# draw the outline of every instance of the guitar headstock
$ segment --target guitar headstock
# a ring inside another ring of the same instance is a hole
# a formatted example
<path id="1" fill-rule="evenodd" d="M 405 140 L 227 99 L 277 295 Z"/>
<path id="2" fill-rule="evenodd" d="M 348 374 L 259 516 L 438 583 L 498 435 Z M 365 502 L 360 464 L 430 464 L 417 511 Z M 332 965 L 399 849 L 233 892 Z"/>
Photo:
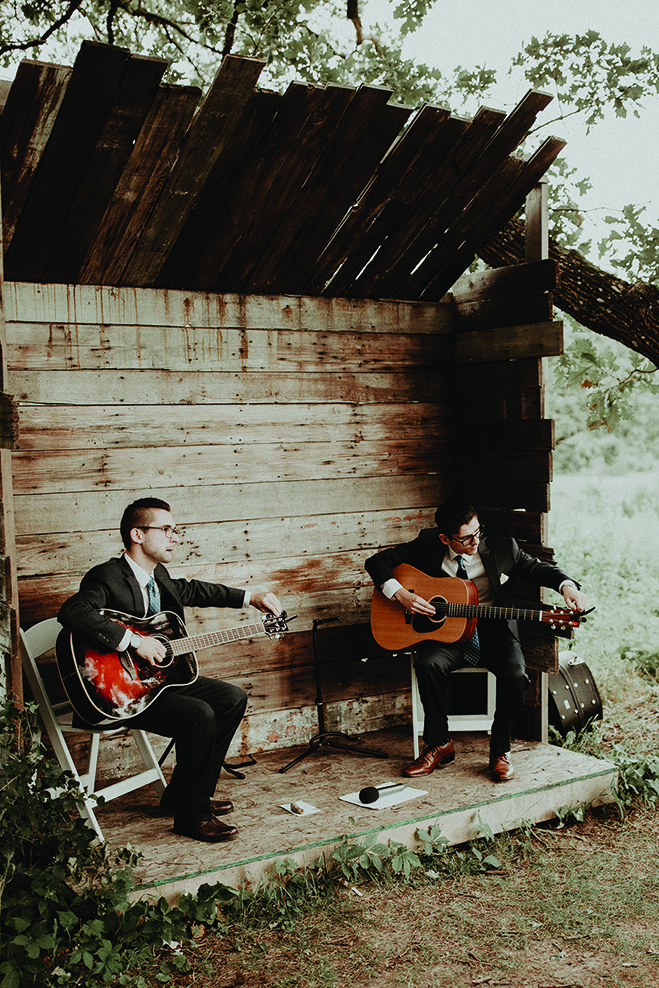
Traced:
<path id="1" fill-rule="evenodd" d="M 586 611 L 574 611 L 566 608 L 560 609 L 550 609 L 542 612 L 542 621 L 549 624 L 551 628 L 555 629 L 564 628 L 575 628 L 587 620 L 587 615 L 596 609 L 593 607 Z"/>
<path id="2" fill-rule="evenodd" d="M 262 615 L 262 620 L 265 632 L 269 637 L 280 638 L 289 630 L 287 622 L 294 619 L 295 616 L 288 618 L 286 611 L 283 611 L 279 617 L 269 612 Z"/>

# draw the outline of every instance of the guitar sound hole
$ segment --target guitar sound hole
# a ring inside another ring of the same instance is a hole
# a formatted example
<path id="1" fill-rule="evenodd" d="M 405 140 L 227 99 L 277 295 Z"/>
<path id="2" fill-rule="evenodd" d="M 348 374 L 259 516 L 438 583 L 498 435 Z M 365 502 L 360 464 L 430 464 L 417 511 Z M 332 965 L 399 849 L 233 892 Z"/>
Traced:
<path id="1" fill-rule="evenodd" d="M 446 619 L 447 614 L 446 613 L 447 602 L 446 598 L 439 596 L 433 596 L 429 601 L 435 608 L 435 617 L 428 619 L 435 624 L 439 625 L 443 624 Z"/>
<path id="2" fill-rule="evenodd" d="M 174 658 L 174 654 L 171 647 L 170 642 L 166 637 L 160 635 L 156 635 L 152 637 L 158 638 L 164 645 L 167 651 L 166 657 L 162 660 L 157 660 L 156 664 L 159 669 L 165 669 L 172 665 Z"/>

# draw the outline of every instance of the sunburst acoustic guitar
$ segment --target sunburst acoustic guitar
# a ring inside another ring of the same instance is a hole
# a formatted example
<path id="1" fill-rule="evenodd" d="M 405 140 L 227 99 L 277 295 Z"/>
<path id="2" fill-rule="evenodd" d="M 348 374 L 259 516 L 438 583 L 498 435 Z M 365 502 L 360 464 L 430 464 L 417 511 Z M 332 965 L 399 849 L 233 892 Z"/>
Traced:
<path id="1" fill-rule="evenodd" d="M 183 686 L 193 683 L 198 678 L 198 665 L 195 652 L 202 649 L 265 635 L 271 638 L 281 638 L 288 629 L 286 611 L 279 618 L 267 612 L 262 615 L 260 623 L 241 625 L 232 629 L 188 637 L 184 623 L 176 613 L 167 611 L 145 618 L 138 618 L 116 611 L 104 610 L 104 614 L 120 625 L 137 634 L 160 638 L 168 652 L 162 663 L 152 666 L 132 650 L 103 652 L 93 640 L 66 628 L 59 634 L 56 645 L 56 659 L 65 690 L 74 710 L 85 723 L 95 725 L 114 724 L 141 713 L 168 687 Z"/>

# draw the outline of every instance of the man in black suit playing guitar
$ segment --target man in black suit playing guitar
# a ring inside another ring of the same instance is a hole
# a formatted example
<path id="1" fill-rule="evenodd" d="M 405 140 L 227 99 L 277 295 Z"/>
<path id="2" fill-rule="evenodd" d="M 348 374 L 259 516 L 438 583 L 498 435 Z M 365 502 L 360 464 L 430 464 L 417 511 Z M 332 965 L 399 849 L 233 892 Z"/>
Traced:
<path id="1" fill-rule="evenodd" d="M 105 649 L 141 657 L 154 667 L 167 655 L 162 639 L 146 634 L 135 634 L 102 613 L 105 608 L 140 618 L 159 611 L 173 611 L 182 618 L 185 606 L 240 608 L 249 604 L 277 616 L 283 612 L 277 597 L 271 592 L 257 593 L 194 580 L 172 579 L 164 565 L 170 562 L 179 539 L 169 505 L 158 498 L 143 498 L 126 507 L 120 527 L 125 553 L 91 569 L 82 580 L 80 590 L 64 603 L 57 618 L 65 628 L 91 638 Z M 230 800 L 212 800 L 227 750 L 244 714 L 248 697 L 238 686 L 200 676 L 190 685 L 169 687 L 158 694 L 146 710 L 121 722 L 125 725 L 173 738 L 176 743 L 176 766 L 160 803 L 161 814 L 174 816 L 174 832 L 201 841 L 214 843 L 235 838 L 238 829 L 217 818 L 234 810 Z"/>
<path id="2" fill-rule="evenodd" d="M 365 566 L 375 585 L 390 599 L 395 600 L 410 614 L 434 617 L 436 612 L 433 604 L 398 581 L 393 571 L 399 564 L 408 564 L 430 577 L 460 577 L 471 581 L 477 586 L 479 604 L 512 605 L 511 577 L 516 577 L 560 592 L 570 610 L 583 611 L 587 601 L 578 584 L 557 566 L 537 559 L 522 551 L 513 538 L 486 536 L 473 506 L 465 500 L 453 499 L 442 504 L 435 513 L 436 528 L 422 530 L 415 540 L 383 550 L 367 559 Z M 450 672 L 471 662 L 488 668 L 496 677 L 496 708 L 491 734 L 489 769 L 494 782 L 510 781 L 514 775 L 510 754 L 511 731 L 523 705 L 528 679 L 515 621 L 487 617 L 478 620 L 476 658 L 471 658 L 474 642 L 443 642 L 427 639 L 417 644 L 415 669 L 424 710 L 424 751 L 402 774 L 412 778 L 426 775 L 455 759 L 454 746 L 449 734 L 445 700 L 446 679 Z"/>

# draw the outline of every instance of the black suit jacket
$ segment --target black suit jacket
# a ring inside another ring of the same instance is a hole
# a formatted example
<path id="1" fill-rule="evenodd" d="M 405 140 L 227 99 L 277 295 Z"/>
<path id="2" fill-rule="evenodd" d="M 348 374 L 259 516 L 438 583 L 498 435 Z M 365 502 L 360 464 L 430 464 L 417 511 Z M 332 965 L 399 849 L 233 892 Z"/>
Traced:
<path id="1" fill-rule="evenodd" d="M 93 567 L 82 579 L 79 591 L 63 604 L 57 618 L 64 627 L 83 632 L 114 651 L 125 635 L 125 629 L 99 612 L 105 609 L 117 610 L 140 618 L 144 613 L 144 601 L 141 589 L 130 566 L 122 556 Z M 174 611 L 183 619 L 185 606 L 206 607 L 242 607 L 245 595 L 243 590 L 196 580 L 173 579 L 162 564 L 157 564 L 154 574 L 160 590 L 162 610 Z"/>
<path id="2" fill-rule="evenodd" d="M 500 536 L 489 536 L 480 541 L 479 553 L 494 594 L 494 605 L 502 607 L 514 607 L 513 577 L 559 591 L 560 586 L 566 579 L 580 585 L 555 564 L 539 560 L 520 549 L 516 541 L 512 538 Z M 435 528 L 422 530 L 414 540 L 384 550 L 368 558 L 364 566 L 378 589 L 388 580 L 394 578 L 393 569 L 401 563 L 406 563 L 420 570 L 430 577 L 439 578 L 447 575 L 442 569 L 447 547 L 439 538 L 439 531 Z M 479 634 L 496 633 L 502 629 L 503 621 L 489 620 L 478 620 Z M 507 625 L 517 638 L 517 622 L 508 620 Z M 502 581 L 502 576 L 509 578 Z"/>

